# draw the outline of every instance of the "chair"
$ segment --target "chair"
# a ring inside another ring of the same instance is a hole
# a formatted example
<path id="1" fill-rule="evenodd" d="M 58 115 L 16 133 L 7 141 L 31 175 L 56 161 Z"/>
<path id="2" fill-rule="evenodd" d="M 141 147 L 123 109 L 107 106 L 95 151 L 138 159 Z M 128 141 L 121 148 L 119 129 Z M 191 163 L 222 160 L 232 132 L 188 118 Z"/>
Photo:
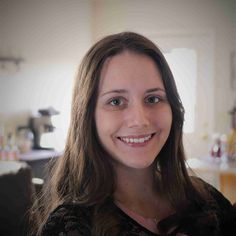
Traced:
<path id="1" fill-rule="evenodd" d="M 22 236 L 27 234 L 28 223 L 29 217 L 27 213 L 32 203 L 34 194 L 34 187 L 32 183 L 32 179 L 31 168 L 27 164 L 23 162 L 7 161 L 0 161 L 0 236 Z"/>

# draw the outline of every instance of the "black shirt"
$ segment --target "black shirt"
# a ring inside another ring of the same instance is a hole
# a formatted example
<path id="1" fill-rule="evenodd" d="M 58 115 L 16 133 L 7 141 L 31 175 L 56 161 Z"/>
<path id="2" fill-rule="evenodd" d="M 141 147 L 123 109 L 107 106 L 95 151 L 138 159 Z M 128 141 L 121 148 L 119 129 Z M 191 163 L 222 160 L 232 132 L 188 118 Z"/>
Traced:
<path id="1" fill-rule="evenodd" d="M 217 190 L 206 182 L 205 185 L 211 193 L 214 202 L 211 206 L 207 205 L 199 207 L 199 206 L 192 205 L 180 215 L 174 214 L 163 221 L 176 221 L 178 226 L 166 236 L 173 236 L 178 234 L 176 233 L 182 233 L 183 235 L 194 236 L 236 236 L 236 210 L 228 200 Z M 92 222 L 94 207 L 87 207 L 74 203 L 67 203 L 59 206 L 52 212 L 43 228 L 42 235 L 45 236 L 87 236 L 91 235 Z M 126 214 L 111 201 L 110 200 L 107 207 L 113 208 L 113 214 L 115 214 L 119 222 L 119 236 L 158 236 L 145 228 Z M 210 211 L 215 218 L 211 218 L 211 214 L 205 217 Z M 113 234 L 104 234 L 108 236 Z"/>

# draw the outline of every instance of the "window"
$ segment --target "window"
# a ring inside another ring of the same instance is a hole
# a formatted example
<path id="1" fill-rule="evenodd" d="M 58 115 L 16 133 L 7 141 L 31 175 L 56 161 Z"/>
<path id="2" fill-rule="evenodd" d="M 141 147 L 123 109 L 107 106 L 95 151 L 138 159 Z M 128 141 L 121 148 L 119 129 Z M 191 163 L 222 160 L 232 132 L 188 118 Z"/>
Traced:
<path id="1" fill-rule="evenodd" d="M 176 48 L 167 53 L 163 53 L 170 67 L 175 79 L 177 88 L 185 110 L 185 114 L 184 131 L 186 133 L 193 133 L 195 130 L 195 117 L 196 95 L 196 91 L 197 69 L 197 55 L 196 51 L 192 49 L 180 48 Z"/>

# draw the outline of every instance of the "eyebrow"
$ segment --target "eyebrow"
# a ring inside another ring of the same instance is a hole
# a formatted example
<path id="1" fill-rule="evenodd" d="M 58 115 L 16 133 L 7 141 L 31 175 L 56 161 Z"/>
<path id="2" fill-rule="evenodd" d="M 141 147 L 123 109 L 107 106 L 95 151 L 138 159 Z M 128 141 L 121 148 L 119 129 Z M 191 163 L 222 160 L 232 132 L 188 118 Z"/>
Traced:
<path id="1" fill-rule="evenodd" d="M 112 93 L 116 93 L 120 94 L 124 93 L 128 93 L 128 90 L 122 89 L 117 89 L 113 90 L 110 91 L 106 92 L 105 92 L 102 94 L 100 95 L 102 96 Z M 147 92 L 144 93 L 150 93 L 154 92 L 161 91 L 165 93 L 165 89 L 163 89 L 158 87 L 156 88 L 151 88 L 145 91 Z"/>
<path id="2" fill-rule="evenodd" d="M 156 88 L 152 88 L 147 90 L 146 93 L 157 92 L 157 91 L 161 91 L 165 93 L 165 89 L 159 88 L 160 87 Z"/>

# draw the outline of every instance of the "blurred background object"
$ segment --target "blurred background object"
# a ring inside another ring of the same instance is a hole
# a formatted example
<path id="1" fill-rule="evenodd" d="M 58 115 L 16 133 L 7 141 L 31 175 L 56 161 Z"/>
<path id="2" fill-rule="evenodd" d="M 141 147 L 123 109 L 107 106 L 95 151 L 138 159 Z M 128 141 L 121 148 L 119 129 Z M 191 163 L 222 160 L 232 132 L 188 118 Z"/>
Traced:
<path id="1" fill-rule="evenodd" d="M 33 149 L 39 149 L 43 150 L 54 149 L 53 147 L 43 147 L 41 143 L 41 138 L 44 133 L 47 133 L 52 132 L 55 130 L 55 126 L 53 126 L 51 118 L 51 116 L 59 114 L 60 113 L 53 108 L 54 107 L 50 107 L 46 109 L 39 109 L 38 111 L 40 115 L 33 117 L 30 118 L 29 123 L 29 127 L 31 130 L 33 134 Z"/>
<path id="2" fill-rule="evenodd" d="M 231 131 L 228 136 L 227 145 L 227 150 L 228 156 L 230 160 L 235 160 L 236 162 L 236 106 L 234 106 L 232 110 L 230 112 L 231 117 L 232 121 L 232 127 Z"/>
<path id="3" fill-rule="evenodd" d="M 29 209 L 32 203 L 35 198 L 36 190 L 34 185 L 32 181 L 31 169 L 26 163 L 14 161 L 1 161 L 0 170 L 0 235 L 5 236 L 23 236 L 27 235 L 29 223 Z M 41 188 L 37 184 L 37 189 Z"/>
<path id="4" fill-rule="evenodd" d="M 33 146 L 34 135 L 31 129 L 27 126 L 19 126 L 17 129 L 17 145 L 20 153 L 25 153 L 30 152 Z"/>

